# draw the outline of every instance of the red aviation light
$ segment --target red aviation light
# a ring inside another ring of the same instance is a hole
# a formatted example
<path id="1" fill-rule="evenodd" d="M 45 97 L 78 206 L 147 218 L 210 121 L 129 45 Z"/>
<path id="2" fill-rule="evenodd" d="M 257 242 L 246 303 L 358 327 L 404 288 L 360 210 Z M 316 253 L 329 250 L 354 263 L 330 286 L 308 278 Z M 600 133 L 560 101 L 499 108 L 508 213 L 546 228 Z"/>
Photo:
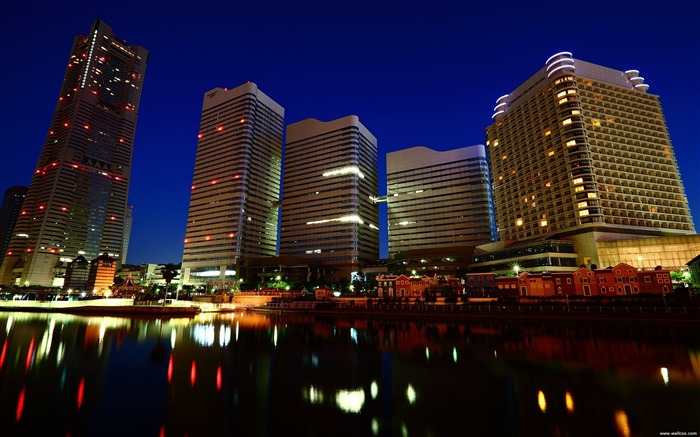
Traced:
<path id="1" fill-rule="evenodd" d="M 214 180 L 210 183 L 213 185 L 217 184 L 217 180 Z"/>
<path id="2" fill-rule="evenodd" d="M 54 131 L 50 131 L 49 134 L 52 135 L 54 134 Z"/>
<path id="3" fill-rule="evenodd" d="M 83 127 L 87 130 L 89 130 L 89 128 L 90 130 L 89 125 L 84 125 Z"/>
<path id="4" fill-rule="evenodd" d="M 217 391 L 220 391 L 221 390 L 222 382 L 222 369 L 220 364 L 217 369 L 216 380 L 216 385 Z"/>
<path id="5" fill-rule="evenodd" d="M 228 236 L 230 238 L 232 238 L 236 235 L 233 233 L 229 233 Z"/>
<path id="6" fill-rule="evenodd" d="M 206 236 L 205 239 L 207 241 L 211 240 L 211 236 Z"/>
<path id="7" fill-rule="evenodd" d="M 63 127 L 68 127 L 69 125 L 68 121 L 67 123 L 66 121 L 63 125 L 65 126 Z"/>
<path id="8" fill-rule="evenodd" d="M 27 252 L 32 252 L 33 250 L 30 246 L 28 249 L 27 247 Z"/>
<path id="9" fill-rule="evenodd" d="M 10 256 L 14 253 L 10 251 L 6 253 L 8 254 L 6 255 Z"/>
<path id="10" fill-rule="evenodd" d="M 189 243 L 189 239 L 184 239 L 184 243 L 186 244 Z"/>
<path id="11" fill-rule="evenodd" d="M 196 363 L 193 359 L 191 366 L 190 376 L 191 386 L 193 387 L 196 381 Z"/>
<path id="12" fill-rule="evenodd" d="M 118 219 L 114 216 L 111 216 L 110 218 L 111 220 L 115 220 Z"/>
<path id="13" fill-rule="evenodd" d="M 221 131 L 223 130 L 223 126 L 220 126 L 216 128 L 217 131 Z"/>
<path id="14" fill-rule="evenodd" d="M 240 120 L 240 123 L 245 123 L 246 120 L 243 118 Z"/>
<path id="15" fill-rule="evenodd" d="M 26 211 L 21 211 L 22 216 L 23 215 L 26 215 Z"/>
<path id="16" fill-rule="evenodd" d="M 62 211 L 66 211 L 69 209 L 66 207 L 62 207 L 61 209 Z"/>
<path id="17" fill-rule="evenodd" d="M 122 180 L 119 176 L 115 176 L 115 180 L 120 181 Z"/>
<path id="18" fill-rule="evenodd" d="M 45 209 L 45 206 L 44 205 L 40 205 L 39 208 L 41 210 Z"/>
<path id="19" fill-rule="evenodd" d="M 41 170 L 37 169 L 35 173 L 37 174 L 41 173 Z"/>
<path id="20" fill-rule="evenodd" d="M 50 251 L 50 253 L 56 253 L 56 250 L 53 248 L 51 248 Z"/>
<path id="21" fill-rule="evenodd" d="M 58 162 L 54 162 L 50 165 L 55 166 L 59 165 L 58 164 Z"/>
<path id="22" fill-rule="evenodd" d="M 198 139 L 200 139 L 202 138 L 202 134 L 200 134 L 202 133 L 198 134 L 197 138 L 198 136 Z"/>

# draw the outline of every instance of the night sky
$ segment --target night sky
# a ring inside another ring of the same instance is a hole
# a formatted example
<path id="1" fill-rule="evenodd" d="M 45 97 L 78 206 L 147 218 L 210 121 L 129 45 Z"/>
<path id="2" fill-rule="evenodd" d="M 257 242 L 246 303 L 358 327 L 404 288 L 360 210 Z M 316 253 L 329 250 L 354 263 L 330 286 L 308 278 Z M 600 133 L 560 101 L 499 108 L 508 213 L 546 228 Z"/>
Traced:
<path id="1" fill-rule="evenodd" d="M 135 139 L 129 201 L 134 207 L 134 220 L 127 264 L 181 262 L 203 93 L 217 87 L 233 88 L 249 80 L 286 109 L 285 124 L 309 118 L 327 121 L 355 113 L 379 141 L 380 194 L 385 194 L 385 153 L 418 145 L 444 150 L 483 143 L 497 97 L 509 93 L 542 67 L 548 57 L 560 51 L 571 51 L 575 58 L 620 70 L 637 69 L 661 100 L 697 229 L 700 229 L 700 100 L 700 1 L 575 2 L 367 1 L 347 2 L 205 1 L 178 3 L 123 1 L 73 4 L 43 0 L 39 2 L 4 2 L 0 8 L 0 48 L 3 54 L 0 101 L 0 190 L 16 185 L 29 185 L 54 110 L 74 37 L 88 32 L 93 21 L 99 18 L 112 27 L 117 37 L 150 50 Z M 380 221 L 382 256 L 386 256 L 386 225 Z"/>

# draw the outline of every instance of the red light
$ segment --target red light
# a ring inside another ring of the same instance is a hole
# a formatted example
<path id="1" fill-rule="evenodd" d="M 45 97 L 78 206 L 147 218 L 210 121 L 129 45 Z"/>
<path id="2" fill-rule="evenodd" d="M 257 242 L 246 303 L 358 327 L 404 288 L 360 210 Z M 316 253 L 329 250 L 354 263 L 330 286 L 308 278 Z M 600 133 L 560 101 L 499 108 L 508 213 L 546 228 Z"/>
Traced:
<path id="1" fill-rule="evenodd" d="M 26 215 L 26 211 L 22 211 L 21 213 L 22 215 Z"/>
<path id="2" fill-rule="evenodd" d="M 217 131 L 222 131 L 223 130 L 223 126 L 219 126 L 218 128 L 217 126 Z"/>
<path id="3" fill-rule="evenodd" d="M 211 240 L 211 236 L 206 236 L 205 239 L 207 241 Z"/>
<path id="4" fill-rule="evenodd" d="M 195 189 L 195 185 L 192 185 L 191 188 L 193 191 Z"/>
<path id="5" fill-rule="evenodd" d="M 29 248 L 27 248 L 27 252 L 32 252 L 33 250 L 31 247 Z"/>
<path id="6" fill-rule="evenodd" d="M 228 236 L 229 238 L 233 238 L 235 234 L 233 233 L 229 233 Z"/>
<path id="7" fill-rule="evenodd" d="M 54 134 L 54 131 L 51 131 L 49 132 L 51 136 L 52 135 Z"/>
<path id="8" fill-rule="evenodd" d="M 190 378 L 191 380 L 191 384 L 193 387 L 196 381 L 196 364 L 194 360 L 193 359 L 191 366 Z"/>
<path id="9" fill-rule="evenodd" d="M 63 99 L 63 97 L 59 97 L 59 101 L 62 101 Z"/>
<path id="10" fill-rule="evenodd" d="M 84 128 L 89 130 L 89 126 L 88 125 L 84 125 Z"/>
<path id="11" fill-rule="evenodd" d="M 200 134 L 202 133 L 198 134 L 198 139 L 201 139 L 202 138 L 202 134 Z"/>
<path id="12" fill-rule="evenodd" d="M 40 205 L 39 208 L 41 210 L 45 209 L 46 208 L 42 205 Z"/>
<path id="13" fill-rule="evenodd" d="M 26 370 L 28 370 L 30 366 L 32 359 L 34 347 L 34 338 L 32 338 L 28 351 L 26 359 Z"/>
<path id="14" fill-rule="evenodd" d="M 189 239 L 185 239 L 184 242 L 185 243 L 189 243 Z"/>
<path id="15" fill-rule="evenodd" d="M 36 170 L 35 174 L 36 173 L 38 174 L 41 173 L 41 170 Z"/>
<path id="16" fill-rule="evenodd" d="M 122 138 L 121 138 L 118 140 L 122 143 L 123 143 L 126 141 Z"/>
<path id="17" fill-rule="evenodd" d="M 169 359 L 168 367 L 167 372 L 167 376 L 169 384 L 172 380 L 173 368 L 173 356 L 171 355 Z"/>
<path id="18" fill-rule="evenodd" d="M 214 180 L 210 183 L 212 184 L 216 184 L 217 182 L 218 181 Z"/>
<path id="19" fill-rule="evenodd" d="M 120 177 L 116 176 L 115 179 L 116 180 L 122 180 Z"/>
<path id="20" fill-rule="evenodd" d="M 217 391 L 220 391 L 222 383 L 222 369 L 220 365 L 219 365 L 217 369 L 216 382 Z"/>
<path id="21" fill-rule="evenodd" d="M 18 400 L 15 418 L 18 423 L 21 418 L 24 404 L 25 394 L 26 387 L 23 387 L 20 393 Z"/>
<path id="22" fill-rule="evenodd" d="M 85 381 L 82 377 L 78 388 L 77 406 L 79 410 L 80 406 L 81 407 L 83 400 L 84 393 L 84 389 Z"/>
<path id="23" fill-rule="evenodd" d="M 244 123 L 245 121 L 245 120 L 243 117 L 240 121 L 240 123 Z"/>
<path id="24" fill-rule="evenodd" d="M 59 164 L 57 162 L 53 162 L 52 165 L 52 166 L 56 166 Z"/>
<path id="25" fill-rule="evenodd" d="M 69 125 L 68 121 L 67 123 L 66 121 L 64 124 L 65 127 L 68 127 Z"/>
<path id="26" fill-rule="evenodd" d="M 6 355 L 7 350 L 8 338 L 6 338 L 4 344 L 2 352 L 0 355 L 0 369 L 2 369 Z"/>
<path id="27" fill-rule="evenodd" d="M 50 248 L 50 252 L 52 253 L 55 253 L 56 251 L 56 250 L 52 248 L 51 250 Z"/>
<path id="28" fill-rule="evenodd" d="M 14 253 L 10 251 L 6 254 L 8 255 L 12 255 Z"/>
<path id="29" fill-rule="evenodd" d="M 116 217 L 115 216 L 111 216 L 110 219 L 112 220 L 116 220 Z"/>
<path id="30" fill-rule="evenodd" d="M 63 211 L 67 211 L 67 207 L 62 207 L 61 210 Z"/>

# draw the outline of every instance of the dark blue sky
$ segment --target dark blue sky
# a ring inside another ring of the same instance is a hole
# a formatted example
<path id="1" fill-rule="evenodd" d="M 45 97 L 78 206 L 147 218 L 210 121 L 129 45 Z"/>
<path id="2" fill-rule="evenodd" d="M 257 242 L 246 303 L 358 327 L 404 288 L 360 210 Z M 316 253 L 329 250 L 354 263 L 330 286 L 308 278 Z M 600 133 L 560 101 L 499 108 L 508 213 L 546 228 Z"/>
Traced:
<path id="1" fill-rule="evenodd" d="M 203 93 L 217 87 L 232 88 L 250 80 L 286 109 L 286 124 L 312 117 L 326 121 L 354 113 L 379 140 L 380 194 L 384 194 L 385 152 L 420 145 L 442 150 L 483 143 L 497 97 L 509 93 L 543 66 L 546 59 L 558 51 L 571 51 L 575 58 L 621 70 L 637 69 L 650 85 L 649 92 L 660 96 L 696 226 L 700 223 L 700 87 L 697 82 L 700 69 L 700 1 L 651 1 L 591 3 L 551 2 L 404 1 L 308 2 L 247 1 L 151 2 L 121 1 L 68 6 L 46 0 L 38 2 L 4 2 L 0 9 L 0 48 L 3 54 L 0 101 L 0 189 L 29 183 L 49 126 L 74 36 L 87 33 L 97 17 L 112 27 L 118 37 L 150 51 L 137 128 L 129 200 L 135 209 L 128 264 L 178 262 L 181 258 Z M 386 255 L 386 237 L 382 237 L 382 255 Z"/>

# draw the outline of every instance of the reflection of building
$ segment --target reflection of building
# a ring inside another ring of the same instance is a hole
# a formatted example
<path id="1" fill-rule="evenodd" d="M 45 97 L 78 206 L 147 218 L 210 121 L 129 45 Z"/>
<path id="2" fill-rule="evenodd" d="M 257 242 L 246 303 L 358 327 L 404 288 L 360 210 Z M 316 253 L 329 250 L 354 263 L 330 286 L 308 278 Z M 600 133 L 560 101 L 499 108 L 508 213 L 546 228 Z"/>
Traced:
<path id="1" fill-rule="evenodd" d="M 284 174 L 280 244 L 280 255 L 300 256 L 321 260 L 327 265 L 339 269 L 339 276 L 349 278 L 351 272 L 359 271 L 361 266 L 376 261 L 379 255 L 378 208 L 376 203 L 377 189 L 377 140 L 362 124 L 357 116 L 352 115 L 328 122 L 308 119 L 287 126 Z"/>
<path id="2" fill-rule="evenodd" d="M 104 22 L 97 20 L 93 24 L 88 35 L 75 37 L 55 111 L 15 229 L 15 233 L 0 271 L 0 284 L 28 283 L 32 285 L 62 286 L 62 267 L 80 255 L 90 259 L 106 252 L 118 262 L 121 258 L 133 144 L 141 94 L 148 55 L 147 49 L 124 43 Z"/>
<path id="3" fill-rule="evenodd" d="M 395 254 L 410 250 L 443 248 L 453 246 L 473 246 L 495 240 L 496 232 L 487 160 L 484 146 L 478 145 L 446 151 L 437 151 L 422 146 L 387 153 L 387 184 L 388 232 L 389 255 L 393 258 Z"/>
<path id="4" fill-rule="evenodd" d="M 126 263 L 130 238 L 133 222 L 133 205 L 129 205 L 126 210 L 125 218 L 124 223 L 124 230 L 122 246 L 122 255 L 121 262 L 122 264 Z"/>
<path id="5" fill-rule="evenodd" d="M 500 240 L 524 240 L 548 238 L 573 240 L 578 257 L 576 265 L 605 265 L 597 243 L 644 237 L 675 236 L 694 233 L 692 219 L 659 98 L 646 92 L 648 86 L 636 70 L 620 71 L 574 59 L 570 53 L 563 52 L 550 57 L 542 68 L 513 92 L 498 99 L 492 123 L 486 131 Z"/>
<path id="6" fill-rule="evenodd" d="M 270 257 L 276 254 L 278 213 L 277 204 L 279 200 L 284 109 L 264 93 L 253 83 L 249 82 L 230 90 L 218 88 L 205 93 L 201 118 L 182 264 L 184 284 L 203 284 L 209 281 L 227 282 L 236 280 L 236 262 L 242 256 Z"/>
<path id="7" fill-rule="evenodd" d="M 22 204 L 24 200 L 27 191 L 27 187 L 19 186 L 13 186 L 5 191 L 0 211 L 0 265 L 1 265 L 10 242 L 16 222 L 20 214 Z"/>

